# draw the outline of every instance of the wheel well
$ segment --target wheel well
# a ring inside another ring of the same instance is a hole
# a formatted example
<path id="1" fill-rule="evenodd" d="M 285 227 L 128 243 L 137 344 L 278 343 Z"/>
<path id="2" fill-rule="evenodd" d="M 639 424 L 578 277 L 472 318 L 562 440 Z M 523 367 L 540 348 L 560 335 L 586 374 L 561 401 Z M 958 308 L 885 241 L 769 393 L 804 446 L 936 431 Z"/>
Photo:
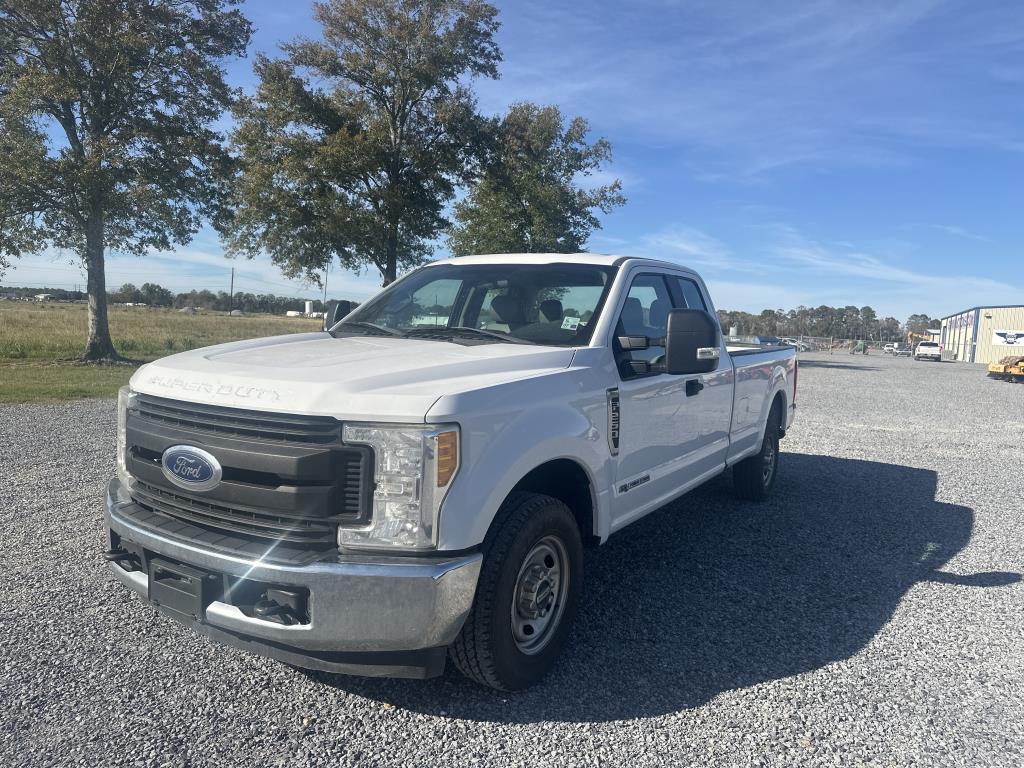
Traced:
<path id="1" fill-rule="evenodd" d="M 579 464 L 570 459 L 557 459 L 538 466 L 521 479 L 511 491 L 539 493 L 556 498 L 566 504 L 572 512 L 579 528 L 583 540 L 596 539 L 594 532 L 594 503 L 590 481 L 586 472 Z"/>
<path id="2" fill-rule="evenodd" d="M 775 414 L 778 432 L 780 438 L 785 437 L 785 419 L 784 415 L 785 405 L 785 398 L 781 390 L 774 397 L 769 413 L 769 421 L 773 418 L 772 414 Z"/>

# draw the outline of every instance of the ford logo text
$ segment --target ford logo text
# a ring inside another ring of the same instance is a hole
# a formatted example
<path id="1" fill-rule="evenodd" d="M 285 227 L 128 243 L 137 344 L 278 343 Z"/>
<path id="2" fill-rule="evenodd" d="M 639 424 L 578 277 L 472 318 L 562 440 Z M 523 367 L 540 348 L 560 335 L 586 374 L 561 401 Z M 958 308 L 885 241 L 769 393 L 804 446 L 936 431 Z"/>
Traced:
<path id="1" fill-rule="evenodd" d="M 194 491 L 205 491 L 214 488 L 222 479 L 222 467 L 216 458 L 207 451 L 189 445 L 175 445 L 166 449 L 162 455 L 161 465 L 164 476 L 178 487 Z"/>

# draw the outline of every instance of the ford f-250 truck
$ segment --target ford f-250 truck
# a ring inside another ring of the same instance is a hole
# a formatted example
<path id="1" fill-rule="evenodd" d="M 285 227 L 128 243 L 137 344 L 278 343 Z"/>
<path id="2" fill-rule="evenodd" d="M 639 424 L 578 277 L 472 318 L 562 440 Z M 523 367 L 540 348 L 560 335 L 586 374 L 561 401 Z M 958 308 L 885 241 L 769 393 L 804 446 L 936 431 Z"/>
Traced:
<path id="1" fill-rule="evenodd" d="M 107 489 L 108 564 L 116 577 L 160 610 L 217 640 L 312 670 L 425 678 L 442 672 L 448 656 L 466 676 L 497 689 L 530 686 L 550 668 L 566 640 L 583 590 L 582 550 L 728 469 L 740 496 L 759 501 L 773 489 L 779 465 L 779 442 L 794 418 L 797 370 L 793 348 L 727 348 L 708 291 L 697 273 L 671 263 L 606 255 L 528 255 L 469 257 L 431 263 L 412 272 L 321 332 L 230 343 L 173 355 L 141 367 L 119 395 L 117 474 Z"/>

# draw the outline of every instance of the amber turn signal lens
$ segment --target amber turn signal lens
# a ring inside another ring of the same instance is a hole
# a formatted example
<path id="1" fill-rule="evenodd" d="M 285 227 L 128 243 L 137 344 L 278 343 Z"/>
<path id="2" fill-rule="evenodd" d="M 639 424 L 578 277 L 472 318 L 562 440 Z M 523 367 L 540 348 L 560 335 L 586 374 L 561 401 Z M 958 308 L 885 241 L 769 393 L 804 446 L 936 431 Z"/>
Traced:
<path id="1" fill-rule="evenodd" d="M 445 487 L 454 475 L 458 465 L 458 433 L 454 431 L 441 433 L 436 436 L 436 451 L 437 487 Z"/>

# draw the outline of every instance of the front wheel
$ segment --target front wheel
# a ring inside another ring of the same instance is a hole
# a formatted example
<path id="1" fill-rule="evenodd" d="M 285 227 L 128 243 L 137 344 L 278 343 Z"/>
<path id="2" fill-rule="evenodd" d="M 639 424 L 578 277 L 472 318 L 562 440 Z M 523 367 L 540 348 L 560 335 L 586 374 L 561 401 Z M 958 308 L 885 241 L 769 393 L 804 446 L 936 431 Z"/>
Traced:
<path id="1" fill-rule="evenodd" d="M 515 493 L 501 506 L 499 527 L 488 536 L 474 604 L 459 635 L 450 649 L 450 656 L 463 674 L 481 684 L 501 690 L 515 690 L 525 688 L 540 680 L 553 665 L 565 642 L 577 609 L 582 589 L 582 541 L 575 519 L 566 505 L 552 497 L 531 493 Z"/>
<path id="2" fill-rule="evenodd" d="M 778 472 L 779 458 L 779 422 L 778 409 L 774 408 L 767 422 L 761 448 L 757 453 L 741 461 L 734 466 L 733 482 L 735 490 L 741 498 L 753 501 L 761 501 L 767 498 L 774 486 Z"/>

